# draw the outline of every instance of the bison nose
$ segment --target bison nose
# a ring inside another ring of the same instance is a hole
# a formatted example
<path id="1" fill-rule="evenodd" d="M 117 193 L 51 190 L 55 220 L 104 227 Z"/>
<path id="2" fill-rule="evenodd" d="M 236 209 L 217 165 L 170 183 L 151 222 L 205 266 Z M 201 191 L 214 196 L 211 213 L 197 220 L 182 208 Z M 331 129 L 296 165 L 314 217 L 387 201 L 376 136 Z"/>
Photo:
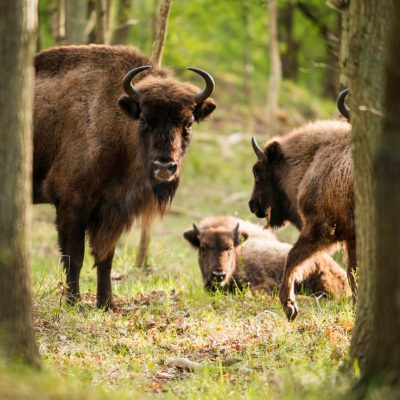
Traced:
<path id="1" fill-rule="evenodd" d="M 173 161 L 160 160 L 156 160 L 152 162 L 152 166 L 154 177 L 158 180 L 163 181 L 167 181 L 171 179 L 171 177 L 173 177 L 177 170 L 177 163 Z"/>
<path id="2" fill-rule="evenodd" d="M 254 200 L 252 198 L 249 202 L 249 207 L 252 213 L 255 214 L 258 208 L 257 206 L 257 202 Z"/>
<path id="3" fill-rule="evenodd" d="M 218 282 L 222 282 L 225 278 L 226 277 L 226 273 L 221 271 L 213 271 L 212 274 L 214 280 Z"/>

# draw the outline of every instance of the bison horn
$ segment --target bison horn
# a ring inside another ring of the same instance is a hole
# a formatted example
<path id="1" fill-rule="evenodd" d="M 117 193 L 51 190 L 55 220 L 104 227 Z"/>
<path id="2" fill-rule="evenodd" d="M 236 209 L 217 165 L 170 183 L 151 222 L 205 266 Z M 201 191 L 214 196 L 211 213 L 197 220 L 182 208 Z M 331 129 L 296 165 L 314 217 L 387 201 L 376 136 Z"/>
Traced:
<path id="1" fill-rule="evenodd" d="M 337 107 L 340 113 L 349 121 L 350 121 L 351 110 L 350 112 L 350 110 L 345 103 L 345 100 L 349 92 L 349 90 L 347 87 L 346 89 L 342 91 L 339 95 L 337 99 Z"/>
<path id="2" fill-rule="evenodd" d="M 150 66 L 140 66 L 129 71 L 125 76 L 123 80 L 123 86 L 124 90 L 132 99 L 137 101 L 139 97 L 139 92 L 133 87 L 131 83 L 134 77 L 139 73 L 152 67 Z"/>
<path id="3" fill-rule="evenodd" d="M 206 83 L 206 85 L 204 89 L 200 92 L 194 95 L 194 99 L 197 105 L 198 104 L 199 104 L 206 100 L 212 93 L 214 89 L 215 85 L 215 83 L 213 77 L 205 71 L 197 68 L 191 67 L 186 68 L 202 76 Z"/>
<path id="4" fill-rule="evenodd" d="M 264 159 L 265 157 L 264 151 L 261 148 L 258 144 L 255 138 L 256 137 L 252 137 L 252 144 L 254 151 L 257 156 L 257 157 L 260 161 Z"/>
<path id="5" fill-rule="evenodd" d="M 197 237 L 198 236 L 200 235 L 200 231 L 198 227 L 197 227 L 195 223 L 193 223 L 193 229 Z"/>

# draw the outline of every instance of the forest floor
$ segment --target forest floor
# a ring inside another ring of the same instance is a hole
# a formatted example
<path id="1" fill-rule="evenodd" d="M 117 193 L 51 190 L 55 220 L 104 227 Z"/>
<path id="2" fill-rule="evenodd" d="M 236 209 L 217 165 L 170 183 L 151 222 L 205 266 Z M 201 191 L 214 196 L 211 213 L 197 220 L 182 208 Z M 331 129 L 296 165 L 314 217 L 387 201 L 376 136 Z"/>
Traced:
<path id="1" fill-rule="evenodd" d="M 99 311 L 94 306 L 96 282 L 92 258 L 87 250 L 81 278 L 82 307 L 68 307 L 64 302 L 65 279 L 59 260 L 53 209 L 49 206 L 34 206 L 32 241 L 35 327 L 44 369 L 40 374 L 9 370 L 6 365 L 0 365 L 0 399 L 143 399 L 147 398 L 224 399 L 233 398 L 256 399 L 332 399 L 346 391 L 351 383 L 338 372 L 346 362 L 354 315 L 350 299 L 336 301 L 299 296 L 300 314 L 294 323 L 287 322 L 277 297 L 247 292 L 238 295 L 208 294 L 203 289 L 196 253 L 182 237 L 183 231 L 206 216 L 220 214 L 232 214 L 256 222 L 247 207 L 253 183 L 251 169 L 255 159 L 250 143 L 251 134 L 238 131 L 233 126 L 220 131 L 211 123 L 194 127 L 193 139 L 185 163 L 181 183 L 170 212 L 154 224 L 149 270 L 139 270 L 134 267 L 139 231 L 136 227 L 119 241 L 113 268 L 113 291 L 118 309 L 114 312 Z M 291 226 L 277 232 L 282 240 L 293 242 L 298 234 Z M 266 138 L 258 135 L 260 141 Z"/>

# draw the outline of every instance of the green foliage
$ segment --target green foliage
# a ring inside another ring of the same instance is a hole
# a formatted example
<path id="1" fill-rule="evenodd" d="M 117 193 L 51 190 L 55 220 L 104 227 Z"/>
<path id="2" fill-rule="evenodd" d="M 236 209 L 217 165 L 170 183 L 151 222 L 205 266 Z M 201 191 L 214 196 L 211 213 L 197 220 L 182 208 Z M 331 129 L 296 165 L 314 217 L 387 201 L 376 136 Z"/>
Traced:
<path id="1" fill-rule="evenodd" d="M 175 68 L 180 75 L 182 69 L 194 64 L 213 73 L 217 81 L 217 98 L 225 101 L 246 104 L 264 104 L 267 91 L 269 67 L 268 40 L 268 23 L 267 2 L 262 0 L 178 0 L 173 2 L 169 22 L 169 26 L 164 55 L 163 64 Z M 299 10 L 295 8 L 293 24 L 293 39 L 300 43 L 298 83 L 318 95 L 322 94 L 328 68 L 328 54 L 326 38 L 322 37 L 318 24 L 305 17 Z M 134 0 L 132 19 L 137 19 L 138 23 L 131 27 L 130 44 L 139 48 L 147 55 L 151 55 L 158 1 Z M 41 45 L 44 49 L 55 44 L 51 32 L 51 18 L 54 18 L 55 0 L 39 0 Z M 315 0 L 306 2 L 316 14 L 320 24 L 333 31 L 337 23 L 337 12 L 327 6 L 324 0 Z M 299 1 L 289 0 L 279 0 L 280 11 L 289 3 L 296 5 Z M 251 68 L 246 70 L 244 61 L 246 51 L 250 54 Z M 251 98 L 242 95 L 245 82 L 250 86 Z M 285 49 L 286 43 L 282 40 L 280 48 Z"/>

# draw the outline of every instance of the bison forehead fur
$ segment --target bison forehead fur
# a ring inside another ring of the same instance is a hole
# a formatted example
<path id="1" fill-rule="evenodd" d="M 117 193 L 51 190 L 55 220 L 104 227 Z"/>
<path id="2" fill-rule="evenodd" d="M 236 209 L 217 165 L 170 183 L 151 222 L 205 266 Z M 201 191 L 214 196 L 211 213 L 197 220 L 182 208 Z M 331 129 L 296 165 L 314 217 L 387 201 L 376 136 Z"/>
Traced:
<path id="1" fill-rule="evenodd" d="M 109 271 L 116 241 L 123 231 L 129 227 L 136 216 L 163 212 L 166 206 L 172 199 L 178 186 L 182 163 L 191 135 L 191 125 L 193 121 L 200 121 L 212 113 L 215 107 L 214 100 L 198 95 L 200 89 L 190 84 L 179 82 L 169 70 L 153 66 L 135 75 L 132 82 L 138 96 L 134 98 L 122 83 L 127 72 L 144 65 L 151 65 L 150 61 L 136 49 L 119 46 L 91 45 L 59 47 L 41 52 L 35 58 L 34 147 L 33 172 L 33 197 L 35 203 L 45 202 L 54 204 L 57 209 L 57 224 L 61 252 L 70 257 L 72 267 L 66 265 L 67 281 L 72 279 L 79 280 L 79 272 L 83 255 L 83 240 L 87 230 L 98 270 Z M 100 276 L 100 287 L 109 285 L 109 280 Z"/>

